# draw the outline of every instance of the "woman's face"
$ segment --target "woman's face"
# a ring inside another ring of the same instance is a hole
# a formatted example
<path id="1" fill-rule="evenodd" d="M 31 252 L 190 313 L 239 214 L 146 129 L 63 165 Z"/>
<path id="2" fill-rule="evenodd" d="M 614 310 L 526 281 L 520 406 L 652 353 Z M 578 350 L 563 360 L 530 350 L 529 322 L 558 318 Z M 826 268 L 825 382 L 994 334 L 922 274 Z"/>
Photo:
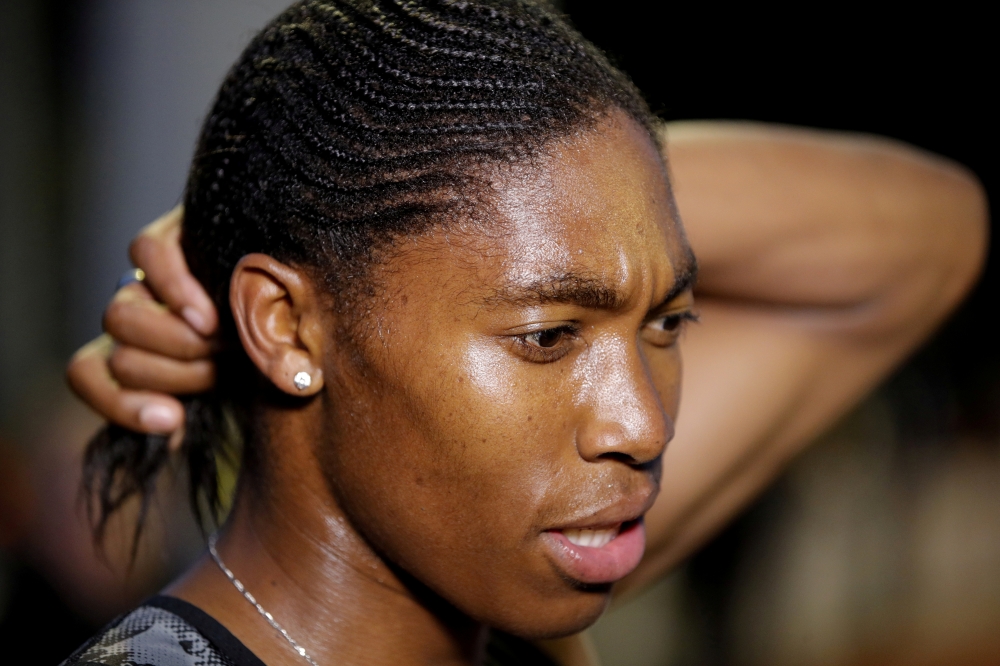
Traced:
<path id="1" fill-rule="evenodd" d="M 432 233 L 403 248 L 376 274 L 381 293 L 364 321 L 366 334 L 331 349 L 324 366 L 329 398 L 323 467 L 342 510 L 378 553 L 475 619 L 524 636 L 563 635 L 592 623 L 606 605 L 610 585 L 637 566 L 644 545 L 641 518 L 658 493 L 661 454 L 672 436 L 679 397 L 680 358 L 676 336 L 692 305 L 693 262 L 674 210 L 665 171 L 655 148 L 637 124 L 619 115 L 563 143 L 535 168 L 501 180 L 496 221 L 487 230 Z"/>

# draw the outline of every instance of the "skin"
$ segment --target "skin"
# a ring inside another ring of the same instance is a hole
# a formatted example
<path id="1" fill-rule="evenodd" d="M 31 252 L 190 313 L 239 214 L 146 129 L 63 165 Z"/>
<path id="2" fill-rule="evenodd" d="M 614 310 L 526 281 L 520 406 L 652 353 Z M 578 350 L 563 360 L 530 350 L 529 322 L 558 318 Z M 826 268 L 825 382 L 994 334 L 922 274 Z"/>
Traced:
<path id="1" fill-rule="evenodd" d="M 557 145 L 541 166 L 502 175 L 489 226 L 440 230 L 403 242 L 372 276 L 382 295 L 359 323 L 354 312 L 338 315 L 305 273 L 260 254 L 244 257 L 232 276 L 230 302 L 244 348 L 257 368 L 282 392 L 309 396 L 299 408 L 263 408 L 263 461 L 239 491 L 235 515 L 219 544 L 222 556 L 259 600 L 322 663 L 408 664 L 473 663 L 485 625 L 536 638 L 576 633 L 596 620 L 609 600 L 612 580 L 584 587 L 549 532 L 566 527 L 606 527 L 640 519 L 658 494 L 661 456 L 673 433 L 679 399 L 679 331 L 692 306 L 693 261 L 676 216 L 661 157 L 640 127 L 617 113 L 614 117 Z M 260 628 L 261 620 L 209 560 L 168 592 L 191 601 L 217 618 L 270 664 L 299 658 Z M 314 378 L 306 393 L 294 388 L 292 376 L 303 369 Z"/>
<path id="2" fill-rule="evenodd" d="M 696 293 L 700 320 L 684 339 L 684 403 L 676 437 L 664 459 L 663 492 L 648 517 L 649 543 L 643 564 L 617 591 L 638 590 L 677 565 L 755 498 L 803 449 L 887 375 L 938 327 L 977 280 L 986 256 L 989 219 L 985 195 L 979 182 L 963 166 L 886 138 L 747 123 L 677 123 L 666 130 L 675 191 L 689 237 L 701 267 Z"/>
<path id="3" fill-rule="evenodd" d="M 678 204 L 702 268 L 697 291 L 701 321 L 684 335 L 684 402 L 675 437 L 662 459 L 662 491 L 647 516 L 648 549 L 641 566 L 616 589 L 627 593 L 653 581 L 701 544 L 771 480 L 812 437 L 851 405 L 929 334 L 968 289 L 981 267 L 986 245 L 986 202 L 976 180 L 956 165 L 899 144 L 875 138 L 739 123 L 694 123 L 669 126 L 669 156 Z M 174 432 L 179 422 L 178 403 L 153 387 L 154 381 L 186 382 L 195 391 L 211 385 L 211 372 L 202 365 L 216 315 L 208 308 L 200 310 L 202 327 L 186 325 L 185 308 L 202 308 L 174 241 L 180 212 L 176 211 L 146 230 L 133 245 L 133 257 L 148 273 L 147 285 L 126 286 L 108 309 L 107 328 L 122 343 L 113 352 L 96 344 L 78 352 L 70 368 L 71 385 L 104 415 L 136 429 Z M 244 601 L 243 620 L 253 631 L 241 636 L 269 663 L 280 663 L 282 649 L 263 637 L 268 629 Z M 617 375 L 633 376 L 633 363 L 606 365 L 590 396 L 599 415 L 604 381 Z M 261 573 L 249 587 L 264 591 L 270 582 L 290 583 L 276 572 L 299 572 L 296 559 Z M 199 585 L 221 600 L 229 583 L 202 563 Z M 640 421 L 658 413 L 673 420 L 672 394 L 658 381 L 659 411 L 648 404 Z M 584 663 L 586 656 L 572 640 L 548 645 L 567 663 Z M 650 295 L 662 288 L 664 271 L 632 272 L 643 276 L 634 292 Z M 243 579 L 241 554 L 263 540 L 246 537 L 242 547 L 222 554 Z M 476 631 L 467 626 L 460 640 L 441 638 L 441 645 L 462 645 L 466 657 L 474 651 Z M 597 272 L 621 278 L 621 257 L 605 254 Z M 279 617 L 303 619 L 331 617 L 264 604 Z M 142 424 L 142 410 L 156 407 L 162 418 L 155 429 Z M 469 420 L 459 409 L 457 415 L 431 423 L 444 429 Z M 354 600 L 345 576 L 336 583 L 337 600 Z M 648 260 L 649 267 L 667 265 L 676 272 L 676 256 L 665 249 L 666 259 Z M 169 371 L 152 368 L 150 358 L 175 360 Z M 582 618 L 596 602 L 584 594 L 577 609 Z M 233 525 L 253 515 L 240 500 Z M 503 426 L 532 434 L 520 421 L 504 418 Z M 150 321 L 141 335 L 123 321 Z M 511 480 L 516 487 L 530 487 L 534 466 L 523 480 Z M 302 561 L 329 563 L 322 555 L 300 555 Z M 545 227 L 558 247 L 560 229 Z M 388 378 L 411 377 L 394 367 Z M 356 598 L 379 595 L 364 587 Z M 618 469 L 639 471 L 617 459 Z M 300 552 L 326 551 L 315 545 Z M 540 405 L 554 398 L 545 392 Z"/>

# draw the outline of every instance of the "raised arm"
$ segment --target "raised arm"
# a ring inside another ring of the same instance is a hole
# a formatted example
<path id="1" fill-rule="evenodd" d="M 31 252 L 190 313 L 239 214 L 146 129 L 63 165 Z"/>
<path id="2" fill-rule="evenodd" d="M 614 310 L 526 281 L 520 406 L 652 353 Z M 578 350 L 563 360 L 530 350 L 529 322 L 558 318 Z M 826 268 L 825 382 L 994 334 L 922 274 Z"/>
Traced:
<path id="1" fill-rule="evenodd" d="M 747 123 L 697 122 L 667 126 L 668 151 L 679 208 L 702 269 L 697 295 L 702 322 L 690 328 L 684 340 L 684 393 L 676 438 L 666 452 L 661 496 L 647 518 L 648 550 L 643 564 L 619 589 L 627 592 L 652 582 L 705 542 L 779 473 L 786 463 L 915 348 L 961 299 L 979 273 L 986 247 L 987 214 L 983 192 L 969 172 L 941 158 L 880 138 Z M 162 391 L 204 390 L 212 381 L 209 345 L 216 318 L 210 302 L 187 272 L 177 241 L 180 214 L 175 212 L 147 228 L 133 246 L 133 260 L 150 275 L 146 286 L 132 285 L 119 292 L 105 317 L 109 333 L 121 343 L 115 352 L 107 336 L 79 351 L 69 370 L 72 386 L 102 415 L 127 427 L 149 431 L 170 430 L 182 421 L 181 405 Z M 570 638 L 550 645 L 566 665 L 589 663 L 582 642 Z M 159 407 L 164 426 L 149 428 L 141 417 L 145 406 Z M 183 320 L 200 324 L 201 336 Z M 202 315 L 191 320 L 188 305 Z"/>
<path id="2" fill-rule="evenodd" d="M 685 362 L 684 391 L 677 435 L 665 454 L 662 495 L 646 520 L 649 545 L 644 565 L 620 587 L 632 590 L 663 574 L 705 541 L 779 473 L 785 463 L 883 377 L 933 330 L 966 292 L 980 270 L 986 248 L 987 216 L 983 191 L 968 171 L 939 157 L 882 138 L 742 122 L 686 122 L 666 126 L 668 155 L 680 211 L 702 269 L 697 293 L 702 322 L 690 328 L 682 343 Z M 204 390 L 212 381 L 208 339 L 184 321 L 197 323 L 203 335 L 214 331 L 216 315 L 208 299 L 186 269 L 178 243 L 181 211 L 174 211 L 145 229 L 132 246 L 133 261 L 147 271 L 147 283 L 122 288 L 110 305 L 104 322 L 117 347 L 106 335 L 80 350 L 69 367 L 70 384 L 102 416 L 132 429 L 168 432 L 182 423 L 181 405 L 164 393 Z M 141 418 L 146 406 L 164 415 L 153 428 Z"/>
<path id="3" fill-rule="evenodd" d="M 620 586 L 623 592 L 650 583 L 704 543 L 781 472 L 786 463 L 887 374 L 934 330 L 972 285 L 981 268 L 986 249 L 987 213 L 983 191 L 969 171 L 947 160 L 883 138 L 740 122 L 692 122 L 667 125 L 667 148 L 679 209 L 701 268 L 697 297 L 702 322 L 689 328 L 683 341 L 684 389 L 676 437 L 664 456 L 662 491 L 647 519 L 648 549 L 642 567 Z"/>

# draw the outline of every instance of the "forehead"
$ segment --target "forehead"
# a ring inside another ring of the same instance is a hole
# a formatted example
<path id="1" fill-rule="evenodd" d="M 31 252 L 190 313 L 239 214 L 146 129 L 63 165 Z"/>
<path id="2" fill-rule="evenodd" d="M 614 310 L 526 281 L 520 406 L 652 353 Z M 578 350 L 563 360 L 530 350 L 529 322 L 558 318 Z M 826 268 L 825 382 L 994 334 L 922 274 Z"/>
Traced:
<path id="1" fill-rule="evenodd" d="M 668 291 L 677 275 L 690 270 L 692 260 L 673 201 L 665 166 L 653 142 L 639 125 L 622 114 L 613 114 L 595 127 L 552 145 L 533 166 L 504 176 L 495 188 L 497 221 L 502 232 L 495 237 L 503 280 L 508 286 L 527 285 L 564 276 L 582 276 L 611 285 L 626 293 Z"/>

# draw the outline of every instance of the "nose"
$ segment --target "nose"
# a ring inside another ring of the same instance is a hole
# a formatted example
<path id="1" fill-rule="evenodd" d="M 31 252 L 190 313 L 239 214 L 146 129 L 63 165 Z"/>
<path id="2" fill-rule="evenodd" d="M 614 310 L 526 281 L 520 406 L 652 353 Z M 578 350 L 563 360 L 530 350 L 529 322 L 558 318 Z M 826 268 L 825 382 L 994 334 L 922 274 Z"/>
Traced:
<path id="1" fill-rule="evenodd" d="M 623 345 L 591 346 L 583 372 L 588 373 L 581 385 L 585 386 L 580 396 L 583 418 L 577 427 L 576 444 L 580 457 L 594 463 L 601 459 L 619 459 L 631 465 L 641 465 L 654 461 L 661 455 L 674 434 L 674 421 L 665 409 L 645 360 L 638 349 Z"/>

